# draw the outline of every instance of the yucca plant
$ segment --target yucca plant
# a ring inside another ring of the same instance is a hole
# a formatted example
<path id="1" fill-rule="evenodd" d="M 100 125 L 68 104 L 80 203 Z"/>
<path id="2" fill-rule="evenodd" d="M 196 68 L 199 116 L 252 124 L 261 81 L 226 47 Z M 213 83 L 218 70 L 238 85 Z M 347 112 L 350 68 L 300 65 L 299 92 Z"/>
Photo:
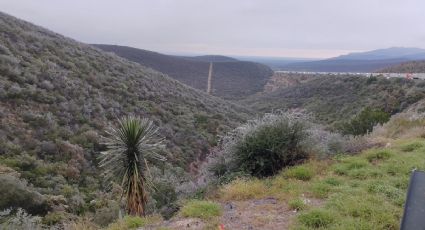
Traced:
<path id="1" fill-rule="evenodd" d="M 164 148 L 163 139 L 159 138 L 157 133 L 158 129 L 149 119 L 132 116 L 129 116 L 118 120 L 119 125 L 117 129 L 112 127 L 107 132 L 108 136 L 105 139 L 106 151 L 101 153 L 100 167 L 104 169 L 103 173 L 106 179 L 111 180 L 120 179 L 123 190 L 122 196 L 126 196 L 126 205 L 127 213 L 131 215 L 144 216 L 147 199 L 147 189 L 150 185 L 149 170 L 148 164 L 166 160 L 159 152 Z"/>

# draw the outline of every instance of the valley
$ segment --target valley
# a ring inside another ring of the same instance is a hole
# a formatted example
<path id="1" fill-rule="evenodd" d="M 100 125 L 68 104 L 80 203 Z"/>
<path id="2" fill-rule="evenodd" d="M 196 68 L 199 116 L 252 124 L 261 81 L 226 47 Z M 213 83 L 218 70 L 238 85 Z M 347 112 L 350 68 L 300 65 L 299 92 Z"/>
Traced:
<path id="1" fill-rule="evenodd" d="M 425 170 L 425 49 L 396 47 L 351 53 L 330 58 L 278 58 L 263 56 L 214 55 L 207 51 L 201 55 L 168 54 L 122 45 L 94 44 L 79 41 L 0 11 L 0 229 L 130 230 L 153 229 L 313 229 L 400 229 L 411 170 Z"/>

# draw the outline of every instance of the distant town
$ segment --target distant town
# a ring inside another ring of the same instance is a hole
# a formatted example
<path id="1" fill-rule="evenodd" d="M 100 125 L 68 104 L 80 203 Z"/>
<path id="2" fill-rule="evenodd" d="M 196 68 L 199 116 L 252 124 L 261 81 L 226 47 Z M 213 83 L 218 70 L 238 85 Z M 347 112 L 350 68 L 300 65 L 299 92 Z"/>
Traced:
<path id="1" fill-rule="evenodd" d="M 320 75 L 352 75 L 369 77 L 373 76 L 375 77 L 396 78 L 417 79 L 425 80 L 425 73 L 366 73 L 346 72 L 316 72 L 290 71 L 276 71 L 274 72 L 282 73 L 299 74 Z"/>

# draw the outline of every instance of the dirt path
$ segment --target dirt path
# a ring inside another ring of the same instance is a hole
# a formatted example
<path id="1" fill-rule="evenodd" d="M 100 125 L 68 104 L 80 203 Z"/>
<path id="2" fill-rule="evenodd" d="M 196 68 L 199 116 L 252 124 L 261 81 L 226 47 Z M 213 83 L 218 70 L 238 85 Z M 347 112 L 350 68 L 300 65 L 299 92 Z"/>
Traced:
<path id="1" fill-rule="evenodd" d="M 224 212 L 221 221 L 225 228 L 226 229 L 255 230 L 259 229 L 278 230 L 284 230 L 288 228 L 296 213 L 295 211 L 289 209 L 286 203 L 278 201 L 274 198 L 268 198 L 264 199 L 256 200 L 239 201 L 231 202 L 224 204 Z"/>
<path id="2" fill-rule="evenodd" d="M 214 63 L 210 62 L 209 71 L 207 85 L 207 94 L 211 94 L 212 86 L 212 78 L 213 64 Z"/>
<path id="3" fill-rule="evenodd" d="M 223 225 L 225 230 L 261 230 L 265 229 L 270 230 L 284 230 L 288 228 L 296 215 L 296 211 L 290 210 L 285 202 L 281 202 L 274 198 L 267 198 L 263 199 L 257 199 L 242 201 L 235 201 L 223 203 L 221 204 L 223 208 L 223 214 L 217 223 Z M 199 219 L 193 218 L 187 218 L 185 219 L 174 219 L 164 222 L 159 225 L 150 227 L 144 229 L 158 229 L 159 227 L 163 227 L 167 229 L 184 230 L 203 230 L 208 224 Z"/>

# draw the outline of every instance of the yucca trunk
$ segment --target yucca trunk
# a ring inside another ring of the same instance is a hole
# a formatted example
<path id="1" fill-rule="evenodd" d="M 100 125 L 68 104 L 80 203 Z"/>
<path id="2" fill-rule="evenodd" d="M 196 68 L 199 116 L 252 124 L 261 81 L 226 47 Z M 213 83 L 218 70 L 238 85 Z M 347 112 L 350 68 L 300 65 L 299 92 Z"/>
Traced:
<path id="1" fill-rule="evenodd" d="M 133 167 L 129 167 L 128 172 L 127 170 L 128 175 L 126 183 L 127 211 L 128 214 L 138 216 L 145 216 L 145 209 L 147 202 L 147 194 L 145 190 L 145 184 L 146 182 L 144 177 L 143 172 L 139 171 L 140 167 L 138 166 L 137 161 L 132 161 L 134 162 Z"/>

